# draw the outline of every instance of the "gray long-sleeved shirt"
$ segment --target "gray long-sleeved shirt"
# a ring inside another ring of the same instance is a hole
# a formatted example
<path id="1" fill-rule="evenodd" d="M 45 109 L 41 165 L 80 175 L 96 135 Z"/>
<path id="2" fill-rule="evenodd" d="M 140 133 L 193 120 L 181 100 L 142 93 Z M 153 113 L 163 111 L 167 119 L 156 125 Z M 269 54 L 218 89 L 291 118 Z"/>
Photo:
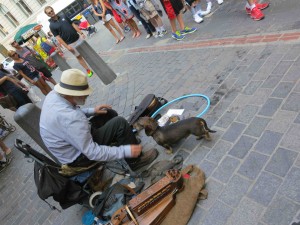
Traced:
<path id="1" fill-rule="evenodd" d="M 131 150 L 130 145 L 126 145 L 118 147 L 112 147 L 101 145 L 99 145 L 93 141 L 91 134 L 91 129 L 89 121 L 87 117 L 94 115 L 94 109 L 90 108 L 82 109 L 73 105 L 55 91 L 51 91 L 46 97 L 43 105 L 40 120 L 40 134 L 48 150 L 63 164 L 67 164 L 71 163 L 82 153 L 91 160 L 100 161 L 108 161 L 131 157 Z"/>

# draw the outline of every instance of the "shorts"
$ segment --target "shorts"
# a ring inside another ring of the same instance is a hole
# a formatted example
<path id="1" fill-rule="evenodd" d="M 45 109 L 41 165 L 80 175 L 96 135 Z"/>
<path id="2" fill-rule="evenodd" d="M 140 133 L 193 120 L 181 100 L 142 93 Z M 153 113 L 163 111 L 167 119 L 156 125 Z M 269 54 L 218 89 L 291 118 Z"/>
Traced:
<path id="1" fill-rule="evenodd" d="M 102 19 L 102 24 L 104 24 L 112 19 L 112 18 L 111 14 L 106 14 L 105 17 L 105 23 Z"/>
<path id="2" fill-rule="evenodd" d="M 163 3 L 165 7 L 166 12 L 168 16 L 168 18 L 172 20 L 172 19 L 176 19 L 176 15 L 174 10 L 172 6 L 170 1 L 163 1 Z"/>
<path id="3" fill-rule="evenodd" d="M 43 76 L 50 78 L 48 77 L 52 77 L 52 73 L 45 67 L 39 69 L 37 69 L 45 75 Z"/>
<path id="4" fill-rule="evenodd" d="M 72 55 L 73 54 L 77 57 L 81 55 L 80 54 L 76 49 L 76 46 L 82 42 L 82 40 L 80 37 L 78 40 L 70 44 L 67 45 L 71 46 L 74 50 L 75 51 L 74 54 L 72 51 Z"/>

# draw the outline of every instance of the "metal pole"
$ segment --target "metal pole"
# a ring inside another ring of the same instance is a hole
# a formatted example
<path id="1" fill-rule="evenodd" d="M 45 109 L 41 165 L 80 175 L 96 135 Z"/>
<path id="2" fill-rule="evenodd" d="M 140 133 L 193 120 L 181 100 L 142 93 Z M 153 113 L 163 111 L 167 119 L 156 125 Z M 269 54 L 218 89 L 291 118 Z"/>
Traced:
<path id="1" fill-rule="evenodd" d="M 88 43 L 84 40 L 83 39 L 76 47 L 76 49 L 86 61 L 89 64 L 92 69 L 102 81 L 105 85 L 110 84 L 117 76 L 114 72 L 100 57 Z"/>
<path id="2" fill-rule="evenodd" d="M 49 56 L 54 60 L 56 64 L 60 69 L 62 71 L 66 70 L 71 68 L 71 66 L 67 63 L 65 59 L 58 54 L 59 53 L 55 51 Z"/>
<path id="3" fill-rule="evenodd" d="M 54 161 L 60 165 L 60 163 L 52 153 L 48 150 L 43 141 L 40 135 L 40 131 L 39 126 L 40 119 L 41 109 L 35 105 L 31 103 L 22 106 L 18 108 L 14 115 L 14 119 L 17 124 L 38 144 Z"/>

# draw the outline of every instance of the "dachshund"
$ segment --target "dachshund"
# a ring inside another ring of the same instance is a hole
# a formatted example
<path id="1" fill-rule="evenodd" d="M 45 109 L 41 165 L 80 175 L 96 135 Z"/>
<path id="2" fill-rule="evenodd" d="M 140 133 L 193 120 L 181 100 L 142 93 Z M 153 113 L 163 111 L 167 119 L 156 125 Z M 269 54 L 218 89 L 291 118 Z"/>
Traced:
<path id="1" fill-rule="evenodd" d="M 193 117 L 187 119 L 181 120 L 175 123 L 161 127 L 160 127 L 155 119 L 150 117 L 141 117 L 137 122 L 137 126 L 143 127 L 147 136 L 152 136 L 155 141 L 160 145 L 167 149 L 168 154 L 174 153 L 171 146 L 172 145 L 180 141 L 181 139 L 186 138 L 191 134 L 197 136 L 197 140 L 204 138 L 207 140 L 211 140 L 210 133 L 215 133 L 216 131 L 209 129 L 205 120 L 201 118 Z"/>

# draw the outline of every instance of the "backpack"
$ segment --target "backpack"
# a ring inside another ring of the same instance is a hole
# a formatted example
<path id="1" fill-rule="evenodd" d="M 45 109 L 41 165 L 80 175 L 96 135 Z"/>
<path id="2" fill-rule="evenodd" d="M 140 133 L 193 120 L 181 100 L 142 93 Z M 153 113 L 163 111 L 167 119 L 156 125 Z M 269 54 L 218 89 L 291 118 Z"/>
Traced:
<path id="1" fill-rule="evenodd" d="M 128 120 L 129 124 L 132 125 L 141 117 L 146 116 L 150 116 L 162 106 L 168 102 L 167 100 L 161 97 L 157 97 L 153 94 L 148 94 L 141 102 L 138 106 L 136 106 L 134 111 L 130 116 Z"/>
<path id="2" fill-rule="evenodd" d="M 40 45 L 43 50 L 49 55 L 51 51 L 52 47 L 52 46 L 48 44 L 41 39 L 41 41 Z"/>

